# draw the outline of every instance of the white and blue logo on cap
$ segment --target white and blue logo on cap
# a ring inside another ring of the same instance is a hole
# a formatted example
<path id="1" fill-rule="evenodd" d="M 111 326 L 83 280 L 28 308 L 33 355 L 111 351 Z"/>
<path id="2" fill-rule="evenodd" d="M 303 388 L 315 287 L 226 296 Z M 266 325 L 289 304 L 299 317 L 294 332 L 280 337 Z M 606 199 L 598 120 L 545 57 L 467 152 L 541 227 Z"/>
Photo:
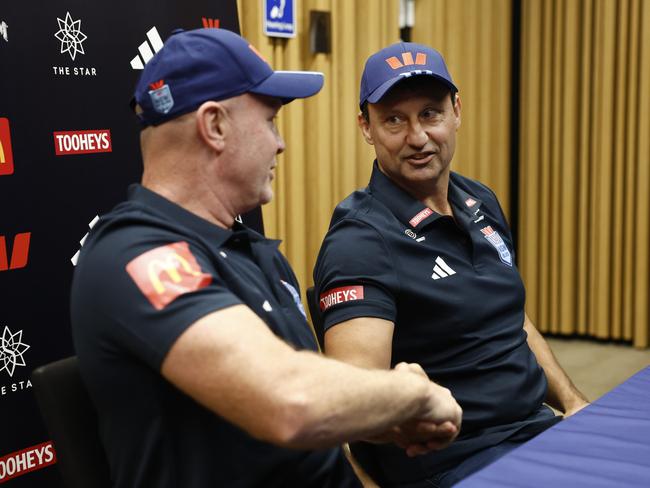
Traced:
<path id="1" fill-rule="evenodd" d="M 169 86 L 161 80 L 150 84 L 152 90 L 148 91 L 154 110 L 159 113 L 166 114 L 174 107 L 174 101 Z"/>

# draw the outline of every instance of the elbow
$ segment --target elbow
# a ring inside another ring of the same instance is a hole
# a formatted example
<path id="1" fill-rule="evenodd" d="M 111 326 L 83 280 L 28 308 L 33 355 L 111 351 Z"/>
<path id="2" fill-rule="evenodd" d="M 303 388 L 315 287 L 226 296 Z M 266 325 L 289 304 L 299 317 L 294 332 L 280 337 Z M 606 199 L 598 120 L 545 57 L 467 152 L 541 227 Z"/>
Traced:
<path id="1" fill-rule="evenodd" d="M 319 428 L 321 423 L 317 417 L 315 401 L 307 393 L 301 392 L 284 395 L 279 403 L 278 408 L 278 413 L 273 421 L 271 442 L 282 447 L 297 449 L 306 449 L 322 447 L 322 433 Z"/>

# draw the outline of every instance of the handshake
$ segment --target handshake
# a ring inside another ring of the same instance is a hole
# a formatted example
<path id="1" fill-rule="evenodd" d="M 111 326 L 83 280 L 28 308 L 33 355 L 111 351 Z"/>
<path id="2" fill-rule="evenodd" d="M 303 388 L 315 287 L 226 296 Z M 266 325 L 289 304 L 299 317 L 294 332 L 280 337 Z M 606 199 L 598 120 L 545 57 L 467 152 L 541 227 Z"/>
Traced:
<path id="1" fill-rule="evenodd" d="M 376 443 L 385 443 L 392 442 L 404 449 L 409 457 L 425 454 L 430 451 L 442 449 L 450 444 L 457 436 L 461 428 L 462 410 L 448 389 L 436 384 L 430 380 L 420 365 L 413 363 L 400 363 L 394 368 L 395 372 L 411 375 L 417 375 L 417 381 L 426 380 L 426 388 L 418 408 L 411 417 L 400 424 L 392 427 L 384 433 L 365 439 L 366 441 Z M 410 376 L 411 380 L 416 379 Z"/>

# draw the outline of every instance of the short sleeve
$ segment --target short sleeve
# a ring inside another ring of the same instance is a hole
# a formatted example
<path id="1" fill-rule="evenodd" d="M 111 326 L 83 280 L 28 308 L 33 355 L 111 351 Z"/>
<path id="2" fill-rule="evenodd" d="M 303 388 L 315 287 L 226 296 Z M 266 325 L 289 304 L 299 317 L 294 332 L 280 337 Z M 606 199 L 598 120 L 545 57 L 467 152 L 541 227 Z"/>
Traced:
<path id="1" fill-rule="evenodd" d="M 241 303 L 240 299 L 232 293 L 203 249 L 183 236 L 153 229 L 137 232 L 130 230 L 125 233 L 105 236 L 95 243 L 89 243 L 88 253 L 82 253 L 75 275 L 71 300 L 72 318 L 79 340 L 100 341 L 95 346 L 105 350 L 127 351 L 157 370 L 171 347 L 181 334 L 196 321 L 209 313 Z"/>
<path id="2" fill-rule="evenodd" d="M 393 262 L 388 247 L 380 233 L 373 227 L 361 221 L 353 219 L 345 219 L 331 227 L 323 242 L 314 272 L 314 279 L 319 308 L 322 315 L 325 330 L 340 322 L 359 317 L 374 317 L 386 319 L 394 322 L 396 317 L 396 296 L 398 292 L 398 284 Z"/>

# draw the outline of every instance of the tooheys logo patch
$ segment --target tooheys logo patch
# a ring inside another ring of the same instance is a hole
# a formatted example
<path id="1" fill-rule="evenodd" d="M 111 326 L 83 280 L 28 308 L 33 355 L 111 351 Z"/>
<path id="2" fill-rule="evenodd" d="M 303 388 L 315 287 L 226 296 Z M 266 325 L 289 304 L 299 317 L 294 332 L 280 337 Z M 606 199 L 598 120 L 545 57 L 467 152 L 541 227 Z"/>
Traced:
<path id="1" fill-rule="evenodd" d="M 418 224 L 429 216 L 433 214 L 433 211 L 429 208 L 425 208 L 417 214 L 410 220 L 409 219 L 409 224 L 413 227 L 417 227 Z"/>
<path id="2" fill-rule="evenodd" d="M 55 154 L 58 156 L 66 155 L 96 153 L 111 152 L 112 148 L 110 130 L 106 129 L 104 130 L 57 131 L 53 133 L 54 139 Z"/>
<path id="3" fill-rule="evenodd" d="M 142 254 L 128 263 L 126 269 L 129 274 L 141 291 L 156 309 L 160 310 L 181 295 L 198 290 L 210 284 L 212 280 L 211 275 L 202 272 L 200 266 L 191 252 L 187 242 L 181 241 L 156 248 Z"/>
<path id="4" fill-rule="evenodd" d="M 51 441 L 44 443 L 11 453 L 0 458 L 0 484 L 9 480 L 36 470 L 41 469 L 56 463 L 56 455 Z"/>
<path id="5" fill-rule="evenodd" d="M 341 287 L 330 290 L 320 295 L 319 304 L 321 311 L 324 311 L 334 305 L 350 301 L 360 300 L 364 299 L 364 290 L 363 286 L 347 286 L 345 287 Z"/>

